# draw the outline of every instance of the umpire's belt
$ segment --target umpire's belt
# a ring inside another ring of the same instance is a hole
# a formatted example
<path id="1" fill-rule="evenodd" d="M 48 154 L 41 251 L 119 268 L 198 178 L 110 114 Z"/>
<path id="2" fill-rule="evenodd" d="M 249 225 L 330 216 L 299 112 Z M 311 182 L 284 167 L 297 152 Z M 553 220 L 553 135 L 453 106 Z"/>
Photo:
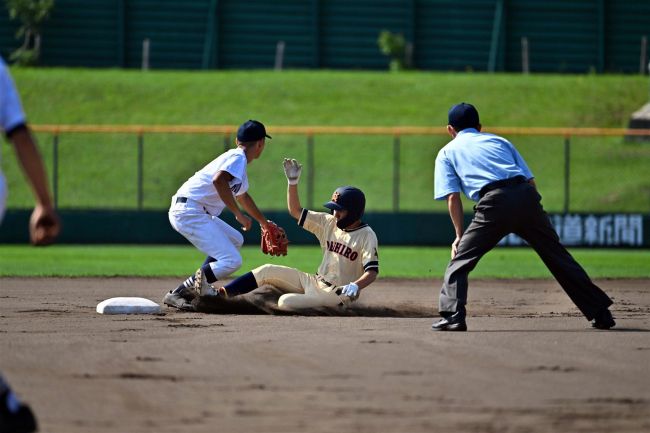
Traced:
<path id="1" fill-rule="evenodd" d="M 514 186 L 519 184 L 526 183 L 526 179 L 523 175 L 519 175 L 514 177 L 500 180 L 492 182 L 482 187 L 479 192 L 479 199 L 489 192 L 496 189 Z"/>

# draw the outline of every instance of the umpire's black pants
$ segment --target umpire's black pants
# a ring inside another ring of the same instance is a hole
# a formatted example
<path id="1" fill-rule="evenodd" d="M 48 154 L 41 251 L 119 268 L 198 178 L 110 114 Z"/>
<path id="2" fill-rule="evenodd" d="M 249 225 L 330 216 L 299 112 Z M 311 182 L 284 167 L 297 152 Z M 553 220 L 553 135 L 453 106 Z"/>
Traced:
<path id="1" fill-rule="evenodd" d="M 533 186 L 527 183 L 522 183 L 517 185 L 496 189 L 485 194 L 476 204 L 474 217 L 461 238 L 458 247 L 456 256 L 450 261 L 446 270 L 439 300 L 439 310 L 442 315 L 456 312 L 459 306 L 463 306 L 467 303 L 468 283 L 468 275 L 474 268 L 483 255 L 492 249 L 505 236 L 511 233 L 517 234 L 532 246 L 564 290 L 588 320 L 592 320 L 598 311 L 611 305 L 612 301 L 603 291 L 592 282 L 584 270 L 561 244 L 558 236 L 540 202 L 541 197 Z"/>

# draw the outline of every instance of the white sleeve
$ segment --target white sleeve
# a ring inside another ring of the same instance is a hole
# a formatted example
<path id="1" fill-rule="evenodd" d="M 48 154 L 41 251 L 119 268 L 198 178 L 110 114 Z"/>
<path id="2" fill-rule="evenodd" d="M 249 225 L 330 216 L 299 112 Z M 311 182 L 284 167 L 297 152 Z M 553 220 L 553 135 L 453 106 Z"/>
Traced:
<path id="1" fill-rule="evenodd" d="M 237 154 L 233 154 L 223 162 L 219 168 L 219 171 L 225 171 L 232 175 L 236 179 L 240 180 L 240 181 L 244 179 L 247 166 L 247 162 L 245 156 Z"/>
<path id="2" fill-rule="evenodd" d="M 10 131 L 16 127 L 26 123 L 25 117 L 17 90 L 6 66 L 3 60 L 0 58 L 0 127 L 5 133 Z"/>

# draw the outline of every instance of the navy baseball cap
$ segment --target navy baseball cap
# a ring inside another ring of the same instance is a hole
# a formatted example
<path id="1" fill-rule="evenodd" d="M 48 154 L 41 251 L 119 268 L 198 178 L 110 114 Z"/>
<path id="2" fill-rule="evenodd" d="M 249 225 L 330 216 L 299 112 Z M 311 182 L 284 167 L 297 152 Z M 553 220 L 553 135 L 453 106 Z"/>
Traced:
<path id="1" fill-rule="evenodd" d="M 448 113 L 448 124 L 452 126 L 457 132 L 467 128 L 475 128 L 480 124 L 478 112 L 474 106 L 470 104 L 462 102 L 452 107 Z"/>
<path id="2" fill-rule="evenodd" d="M 365 195 L 360 189 L 350 186 L 344 186 L 336 189 L 330 201 L 324 204 L 325 207 L 331 210 L 346 210 L 351 211 L 355 209 L 360 209 L 362 214 L 365 207 Z"/>
<path id="3" fill-rule="evenodd" d="M 257 141 L 264 138 L 264 137 L 273 138 L 266 133 L 265 126 L 261 122 L 254 120 L 248 120 L 239 127 L 237 134 L 237 139 L 241 142 L 250 142 Z"/>

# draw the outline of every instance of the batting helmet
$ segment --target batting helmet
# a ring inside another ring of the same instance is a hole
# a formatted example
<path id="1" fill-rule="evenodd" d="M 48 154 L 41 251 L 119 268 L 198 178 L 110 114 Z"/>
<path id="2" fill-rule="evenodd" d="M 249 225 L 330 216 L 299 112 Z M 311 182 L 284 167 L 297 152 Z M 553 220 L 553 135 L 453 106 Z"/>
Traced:
<path id="1" fill-rule="evenodd" d="M 350 186 L 344 186 L 336 189 L 334 192 L 330 201 L 324 204 L 325 207 L 333 211 L 336 210 L 345 210 L 349 213 L 343 218 L 337 222 L 337 227 L 344 229 L 363 217 L 365 206 L 365 195 L 360 189 Z"/>

